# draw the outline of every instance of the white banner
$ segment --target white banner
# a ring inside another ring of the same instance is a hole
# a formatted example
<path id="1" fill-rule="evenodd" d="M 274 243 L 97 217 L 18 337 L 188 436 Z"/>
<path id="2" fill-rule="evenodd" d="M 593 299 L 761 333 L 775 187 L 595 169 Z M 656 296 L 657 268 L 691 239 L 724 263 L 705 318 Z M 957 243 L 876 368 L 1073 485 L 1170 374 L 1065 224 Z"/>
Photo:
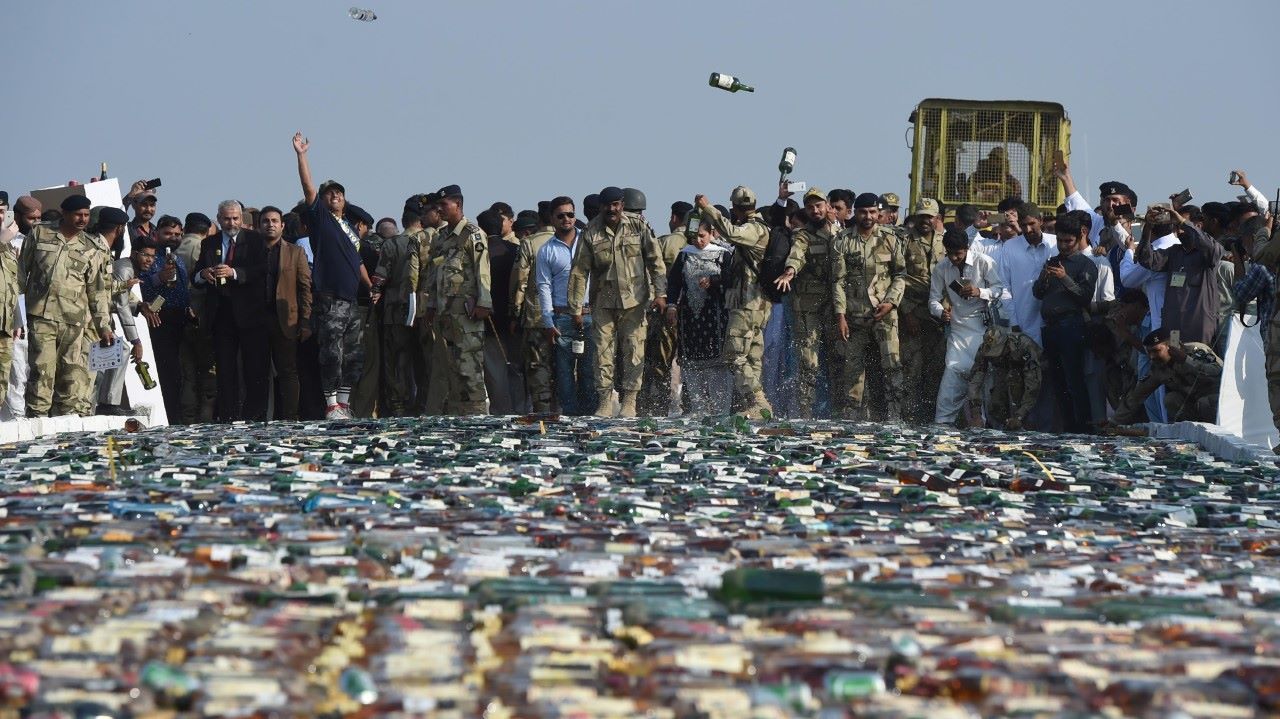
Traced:
<path id="1" fill-rule="evenodd" d="M 1272 448 L 1280 443 L 1280 436 L 1272 420 L 1265 366 L 1266 362 L 1265 350 L 1259 328 L 1256 324 L 1246 327 L 1237 313 L 1231 315 L 1219 396 L 1218 425 L 1223 432 L 1240 438 L 1249 444 Z M 1248 317 L 1249 322 L 1256 322 L 1256 318 Z"/>

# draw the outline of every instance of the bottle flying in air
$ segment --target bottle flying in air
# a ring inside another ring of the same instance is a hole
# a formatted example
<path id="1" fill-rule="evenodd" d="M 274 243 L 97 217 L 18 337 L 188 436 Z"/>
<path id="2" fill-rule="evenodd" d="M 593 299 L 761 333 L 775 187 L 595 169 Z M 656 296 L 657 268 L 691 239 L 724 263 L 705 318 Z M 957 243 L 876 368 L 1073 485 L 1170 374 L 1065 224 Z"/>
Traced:
<path id="1" fill-rule="evenodd" d="M 709 86 L 716 87 L 734 93 L 742 91 L 755 93 L 754 87 L 744 84 L 734 77 L 730 75 L 719 73 L 711 73 L 709 80 Z"/>
<path id="2" fill-rule="evenodd" d="M 366 22 L 370 22 L 377 19 L 377 15 L 372 10 L 355 7 L 350 7 L 349 14 L 352 19 Z"/>
<path id="3" fill-rule="evenodd" d="M 778 167 L 780 174 L 780 182 L 784 181 L 794 170 L 796 158 L 796 152 L 794 148 L 786 147 L 784 151 Z"/>

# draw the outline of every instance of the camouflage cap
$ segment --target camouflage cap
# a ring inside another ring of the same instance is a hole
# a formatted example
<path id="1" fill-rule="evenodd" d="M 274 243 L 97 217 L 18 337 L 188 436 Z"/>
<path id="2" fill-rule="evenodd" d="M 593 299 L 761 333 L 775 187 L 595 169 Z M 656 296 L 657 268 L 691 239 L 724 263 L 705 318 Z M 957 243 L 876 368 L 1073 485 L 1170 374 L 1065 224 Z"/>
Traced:
<path id="1" fill-rule="evenodd" d="M 884 193 L 879 196 L 879 200 L 882 206 L 896 208 L 900 206 L 900 201 L 899 196 L 895 193 L 890 192 L 888 193 Z"/>
<path id="2" fill-rule="evenodd" d="M 924 216 L 937 217 L 940 213 L 940 209 L 937 201 L 932 198 L 922 198 L 917 201 L 911 216 Z"/>
<path id="3" fill-rule="evenodd" d="M 730 199 L 732 205 L 742 207 L 754 207 L 757 203 L 757 198 L 755 193 L 748 187 L 740 185 L 734 188 L 731 193 Z"/>
<path id="4" fill-rule="evenodd" d="M 803 200 L 806 204 L 810 198 L 816 198 L 824 202 L 828 200 L 827 195 L 819 188 L 815 187 L 811 187 L 803 194 Z"/>

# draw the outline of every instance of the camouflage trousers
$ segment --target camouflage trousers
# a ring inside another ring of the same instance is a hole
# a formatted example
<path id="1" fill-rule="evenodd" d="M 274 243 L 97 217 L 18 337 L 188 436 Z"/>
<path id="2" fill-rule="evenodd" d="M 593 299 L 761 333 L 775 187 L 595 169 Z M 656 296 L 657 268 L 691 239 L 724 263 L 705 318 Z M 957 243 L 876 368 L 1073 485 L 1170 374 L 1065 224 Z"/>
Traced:
<path id="1" fill-rule="evenodd" d="M 733 394 L 731 405 L 732 409 L 743 409 L 759 405 L 767 408 L 767 402 L 764 398 L 762 379 L 764 347 L 764 327 L 768 320 L 769 304 L 762 299 L 750 303 L 745 307 L 729 310 L 724 343 L 721 352 L 721 359 L 731 367 Z"/>
<path id="2" fill-rule="evenodd" d="M 1026 416 L 1011 418 L 1012 408 L 1020 406 L 1026 392 L 1035 391 L 1028 387 L 1021 365 L 992 364 L 991 389 L 986 410 L 988 421 L 993 427 L 1007 427 L 1009 419 L 1016 419 L 1020 426 L 1026 424 Z"/>
<path id="3" fill-rule="evenodd" d="M 29 357 L 30 369 L 25 398 L 28 417 L 55 416 L 78 413 L 93 390 L 93 379 L 87 368 L 90 343 L 83 325 L 60 322 L 37 317 L 29 317 Z"/>
<path id="4" fill-rule="evenodd" d="M 437 368 L 447 386 L 446 409 L 451 415 L 485 415 L 487 398 L 483 364 L 484 324 L 467 316 L 460 301 L 454 301 L 459 306 L 438 316 L 439 337 L 444 347 L 445 363 L 442 368 Z"/>
<path id="5" fill-rule="evenodd" d="M 642 382 L 647 309 L 647 305 L 638 305 L 630 309 L 600 308 L 592 307 L 593 323 L 591 329 L 591 338 L 597 347 L 595 374 L 597 390 L 604 396 L 614 386 L 615 362 L 615 351 L 620 351 L 621 377 L 620 390 L 624 392 L 639 392 Z"/>
<path id="6" fill-rule="evenodd" d="M 819 372 L 826 372 L 829 387 L 835 387 L 833 365 L 837 337 L 833 310 L 829 303 L 818 304 L 812 303 L 807 308 L 794 310 L 793 341 L 798 371 L 796 411 L 798 418 L 810 418 L 817 403 L 816 394 Z M 824 356 L 828 362 L 823 367 L 820 361 Z M 837 404 L 833 399 L 833 407 Z"/>
<path id="7" fill-rule="evenodd" d="M 413 405 L 414 389 L 413 354 L 417 337 L 417 329 L 399 324 L 383 324 L 381 328 L 382 334 L 382 379 L 386 401 L 379 411 L 380 416 L 406 416 Z"/>
<path id="8" fill-rule="evenodd" d="M 867 349 L 873 347 L 878 351 L 884 378 L 884 387 L 886 403 L 886 420 L 893 421 L 901 420 L 901 408 L 903 393 L 903 375 L 899 347 L 897 314 L 895 309 L 877 323 L 861 317 L 849 319 L 850 336 L 840 349 L 844 356 L 844 365 L 833 397 L 838 403 L 841 416 L 846 419 L 865 419 L 864 398 Z"/>
<path id="9" fill-rule="evenodd" d="M 327 396 L 343 389 L 349 390 L 355 387 L 361 376 L 364 356 L 362 315 L 356 302 L 336 298 L 330 295 L 320 294 L 315 297 L 313 311 L 316 319 L 322 392 Z"/>
<path id="10" fill-rule="evenodd" d="M 521 343 L 522 359 L 526 386 L 530 397 L 533 413 L 548 413 L 553 411 L 553 358 L 552 349 L 542 328 L 525 326 Z"/>
<path id="11" fill-rule="evenodd" d="M 919 330 L 909 334 L 900 324 L 900 355 L 902 359 L 904 388 L 903 405 L 904 419 L 914 423 L 929 423 L 935 419 L 936 402 L 946 363 L 946 338 L 943 326 L 925 312 L 915 317 Z"/>
<path id="12" fill-rule="evenodd" d="M 651 311 L 647 321 L 647 336 L 645 346 L 645 357 L 643 378 L 639 406 L 640 415 L 664 417 L 668 414 L 671 396 L 672 365 L 676 355 L 677 332 L 675 327 L 670 325 L 655 311 Z"/>
<path id="13" fill-rule="evenodd" d="M 0 377 L 3 381 L 4 391 L 7 391 L 10 374 L 10 369 L 13 362 L 14 346 L 14 339 L 10 331 L 0 331 Z M 0 398 L 0 404 L 4 400 Z"/>

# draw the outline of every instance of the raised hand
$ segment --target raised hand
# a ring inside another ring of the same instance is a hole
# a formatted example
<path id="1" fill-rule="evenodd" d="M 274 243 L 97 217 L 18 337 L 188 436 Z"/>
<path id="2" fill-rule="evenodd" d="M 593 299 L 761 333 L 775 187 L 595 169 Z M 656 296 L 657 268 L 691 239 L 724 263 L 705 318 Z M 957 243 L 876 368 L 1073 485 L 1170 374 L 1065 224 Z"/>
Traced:
<path id="1" fill-rule="evenodd" d="M 303 136 L 302 132 L 298 132 L 293 136 L 292 143 L 296 153 L 300 155 L 307 153 L 309 146 L 309 140 Z"/>

